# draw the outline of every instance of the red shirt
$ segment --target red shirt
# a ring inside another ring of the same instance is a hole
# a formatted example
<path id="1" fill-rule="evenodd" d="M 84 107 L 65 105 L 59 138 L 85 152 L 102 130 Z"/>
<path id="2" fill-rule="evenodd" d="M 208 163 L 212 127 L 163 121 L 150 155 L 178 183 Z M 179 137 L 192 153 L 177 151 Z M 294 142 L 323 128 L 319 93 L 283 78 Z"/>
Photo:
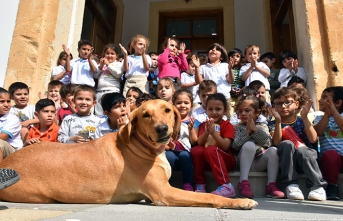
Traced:
<path id="1" fill-rule="evenodd" d="M 60 123 L 62 122 L 64 118 L 68 115 L 71 115 L 72 113 L 72 111 L 68 108 L 62 108 L 62 107 L 58 109 L 57 114 L 58 119 Z"/>
<path id="2" fill-rule="evenodd" d="M 49 128 L 48 130 L 43 133 L 39 130 L 40 125 L 38 123 L 36 126 L 32 127 L 31 128 L 28 134 L 27 139 L 38 138 L 42 140 L 43 141 L 58 142 L 58 136 L 59 126 L 57 126 L 54 122 Z"/>

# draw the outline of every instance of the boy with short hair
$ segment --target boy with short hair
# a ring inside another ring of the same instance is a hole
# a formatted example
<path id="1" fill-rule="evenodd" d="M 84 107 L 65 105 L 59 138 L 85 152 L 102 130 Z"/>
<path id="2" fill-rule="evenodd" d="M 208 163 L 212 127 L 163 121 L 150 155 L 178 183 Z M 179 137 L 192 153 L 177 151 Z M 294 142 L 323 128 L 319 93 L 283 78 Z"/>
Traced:
<path id="1" fill-rule="evenodd" d="M 24 144 L 24 146 L 27 146 L 35 143 L 39 143 L 43 141 L 56 142 L 57 142 L 59 127 L 54 123 L 56 116 L 56 109 L 54 101 L 50 99 L 45 98 L 38 101 L 35 106 L 35 115 L 39 120 L 39 124 L 38 124 L 31 128 L 28 134 L 27 139 Z"/>
<path id="2" fill-rule="evenodd" d="M 91 113 L 92 106 L 93 108 L 96 103 L 96 92 L 94 88 L 90 86 L 86 85 L 80 85 L 75 91 L 73 101 L 78 111 L 74 114 L 69 115 L 65 117 L 61 125 L 58 136 L 58 141 L 62 143 L 81 143 L 90 141 L 94 139 L 94 134 L 97 126 L 101 123 L 101 119 L 95 115 Z"/>
<path id="3" fill-rule="evenodd" d="M 268 78 L 268 80 L 270 84 L 270 90 L 269 92 L 271 97 L 273 95 L 274 91 L 280 87 L 280 83 L 278 79 L 280 71 L 280 69 L 276 69 L 275 66 L 276 56 L 271 52 L 266 52 L 268 53 L 264 53 L 260 58 L 260 61 L 263 62 L 269 67 L 270 71 L 270 75 Z"/>
<path id="4" fill-rule="evenodd" d="M 23 144 L 20 135 L 21 125 L 19 119 L 14 115 L 10 113 L 11 105 L 11 101 L 9 92 L 5 88 L 0 87 L 0 163 L 9 155 L 13 153 L 18 149 L 22 148 Z"/>
<path id="5" fill-rule="evenodd" d="M 56 109 L 60 108 L 61 104 L 61 100 L 60 93 L 59 93 L 61 88 L 64 84 L 61 81 L 57 80 L 53 80 L 48 83 L 48 89 L 47 98 L 52 100 L 56 103 L 55 104 Z"/>
<path id="6" fill-rule="evenodd" d="M 75 104 L 73 103 L 74 93 L 76 86 L 71 84 L 65 84 L 67 85 L 63 85 L 60 90 L 61 101 L 62 101 L 69 106 L 65 107 L 61 106 L 62 107 L 58 109 L 57 114 L 57 119 L 59 123 L 57 124 L 61 125 L 62 122 L 65 117 L 74 113 L 76 113 Z"/>
<path id="7" fill-rule="evenodd" d="M 150 68 L 149 69 L 149 74 L 148 78 L 149 84 L 149 93 L 155 96 L 156 96 L 156 92 L 157 78 L 159 71 L 157 67 L 158 65 L 158 54 L 155 52 L 150 52 L 149 55 L 151 59 L 152 63 Z"/>
<path id="8" fill-rule="evenodd" d="M 25 83 L 19 82 L 15 82 L 10 85 L 9 89 L 9 93 L 12 100 L 14 101 L 15 105 L 11 107 L 10 112 L 12 114 L 13 114 L 18 117 L 21 123 L 22 128 L 20 134 L 22 140 L 24 141 L 31 126 L 40 122 L 39 121 L 34 115 L 35 109 L 34 105 L 30 105 L 28 104 L 29 100 L 29 88 Z"/>
<path id="9" fill-rule="evenodd" d="M 71 84 L 82 85 L 88 85 L 93 87 L 95 86 L 95 82 L 93 78 L 93 75 L 97 72 L 97 68 L 98 66 L 96 62 L 97 61 L 92 60 L 92 53 L 94 49 L 92 44 L 91 42 L 87 40 L 81 39 L 78 43 L 78 49 L 79 57 L 70 61 L 70 50 L 64 45 L 62 45 L 63 49 L 66 53 L 67 54 L 66 65 L 66 69 L 68 72 L 72 71 L 71 80 Z"/>

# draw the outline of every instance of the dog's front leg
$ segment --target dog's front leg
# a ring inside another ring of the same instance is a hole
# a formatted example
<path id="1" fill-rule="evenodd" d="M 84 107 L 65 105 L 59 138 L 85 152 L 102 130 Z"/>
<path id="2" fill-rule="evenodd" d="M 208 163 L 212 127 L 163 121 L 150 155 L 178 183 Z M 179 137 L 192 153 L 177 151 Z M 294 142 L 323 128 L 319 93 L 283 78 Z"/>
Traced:
<path id="1" fill-rule="evenodd" d="M 149 191 L 149 197 L 154 204 L 158 206 L 183 206 L 211 207 L 220 208 L 243 209 L 251 209 L 257 205 L 258 205 L 256 201 L 248 199 L 234 199 L 226 198 L 212 194 L 206 193 L 197 193 L 189 191 L 186 191 L 172 187 L 168 184 L 164 185 L 160 185 L 160 187 L 154 190 Z"/>

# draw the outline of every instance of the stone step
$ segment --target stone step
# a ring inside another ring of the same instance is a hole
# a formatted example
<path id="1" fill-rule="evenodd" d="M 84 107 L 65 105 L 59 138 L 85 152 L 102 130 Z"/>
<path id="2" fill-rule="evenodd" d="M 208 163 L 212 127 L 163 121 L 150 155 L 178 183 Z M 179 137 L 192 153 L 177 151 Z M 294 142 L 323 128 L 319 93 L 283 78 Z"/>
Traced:
<path id="1" fill-rule="evenodd" d="M 265 189 L 267 181 L 267 172 L 249 172 L 249 180 L 252 190 L 254 191 L 255 197 L 265 197 L 266 195 Z M 213 191 L 218 187 L 212 172 L 206 170 L 205 174 L 206 178 L 206 188 L 207 192 Z M 173 186 L 180 188 L 182 188 L 182 176 L 181 171 L 174 171 L 172 177 L 173 182 Z M 306 188 L 306 175 L 300 175 L 299 180 L 299 185 L 306 199 L 310 190 Z M 234 186 L 236 190 L 236 193 L 239 193 L 237 188 L 239 182 L 240 172 L 230 172 L 229 175 L 231 182 Z M 343 199 L 343 174 L 339 174 L 339 180 L 338 187 L 339 185 L 340 198 Z"/>

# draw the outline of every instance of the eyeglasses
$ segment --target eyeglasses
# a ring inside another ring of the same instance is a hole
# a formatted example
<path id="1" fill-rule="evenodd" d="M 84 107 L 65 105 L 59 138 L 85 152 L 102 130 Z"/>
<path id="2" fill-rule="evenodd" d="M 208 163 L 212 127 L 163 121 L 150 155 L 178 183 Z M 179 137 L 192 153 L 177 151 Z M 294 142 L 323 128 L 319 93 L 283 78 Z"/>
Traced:
<path id="1" fill-rule="evenodd" d="M 287 107 L 288 107 L 294 103 L 296 102 L 292 100 L 286 100 L 288 101 L 280 102 L 275 102 L 274 105 L 276 107 L 282 107 L 284 104 L 286 108 Z"/>

